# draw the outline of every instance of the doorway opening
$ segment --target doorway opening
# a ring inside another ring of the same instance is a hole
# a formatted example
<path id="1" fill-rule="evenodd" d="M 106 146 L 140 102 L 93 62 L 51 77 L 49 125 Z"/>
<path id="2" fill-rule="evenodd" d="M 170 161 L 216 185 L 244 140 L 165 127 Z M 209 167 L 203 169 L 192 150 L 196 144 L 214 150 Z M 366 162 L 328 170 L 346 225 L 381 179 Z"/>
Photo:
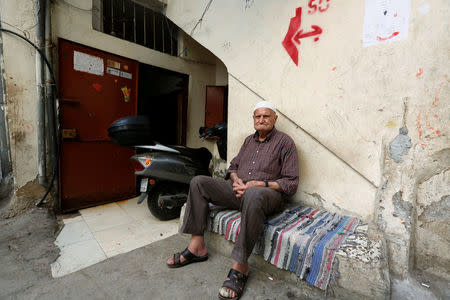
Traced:
<path id="1" fill-rule="evenodd" d="M 163 144 L 174 145 L 186 145 L 186 133 L 189 77 L 188 75 L 141 63 L 140 62 L 139 67 L 138 92 L 138 107 L 137 109 L 138 115 L 145 115 L 149 117 L 152 134 L 154 140 Z"/>

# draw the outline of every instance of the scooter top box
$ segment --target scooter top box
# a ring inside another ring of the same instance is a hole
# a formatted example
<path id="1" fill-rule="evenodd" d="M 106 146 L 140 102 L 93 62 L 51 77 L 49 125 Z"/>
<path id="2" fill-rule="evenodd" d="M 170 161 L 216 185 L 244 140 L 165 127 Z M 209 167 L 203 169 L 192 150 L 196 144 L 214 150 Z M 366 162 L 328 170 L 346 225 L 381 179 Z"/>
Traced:
<path id="1" fill-rule="evenodd" d="M 154 145 L 155 143 L 152 137 L 150 127 L 150 119 L 146 116 L 136 115 L 138 116 L 128 116 L 120 119 L 114 122 L 108 129 L 108 134 L 112 141 L 116 144 L 122 146 Z"/>

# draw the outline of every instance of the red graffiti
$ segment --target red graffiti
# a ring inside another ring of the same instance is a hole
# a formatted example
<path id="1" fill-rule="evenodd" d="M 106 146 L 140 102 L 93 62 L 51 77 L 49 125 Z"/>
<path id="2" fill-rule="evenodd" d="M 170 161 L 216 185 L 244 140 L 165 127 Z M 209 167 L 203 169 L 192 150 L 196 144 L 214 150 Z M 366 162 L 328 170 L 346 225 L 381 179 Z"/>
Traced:
<path id="1" fill-rule="evenodd" d="M 388 37 L 383 37 L 377 36 L 377 40 L 380 41 L 385 41 L 391 39 L 399 34 L 399 32 L 395 32 L 393 33 Z"/>
<path id="2" fill-rule="evenodd" d="M 297 45 L 299 46 L 301 44 L 300 39 L 315 36 L 314 40 L 315 42 L 319 40 L 318 34 L 319 36 L 322 32 L 322 29 L 316 25 L 311 26 L 313 30 L 309 32 L 303 32 L 303 29 L 300 29 L 301 25 L 302 8 L 299 6 L 296 10 L 296 15 L 292 19 L 291 17 L 288 31 L 282 43 L 282 44 L 295 64 L 298 66 L 299 55 Z"/>
<path id="3" fill-rule="evenodd" d="M 305 33 L 303 33 L 303 30 L 300 30 L 293 38 L 295 42 L 299 45 L 300 45 L 300 39 L 317 35 L 319 35 L 322 33 L 322 29 L 318 26 L 314 25 L 310 26 L 312 27 L 313 31 Z M 315 37 L 314 40 L 314 41 L 318 41 L 319 37 Z"/>
<path id="4" fill-rule="evenodd" d="M 331 0 L 310 0 L 308 4 L 308 7 L 312 10 L 308 10 L 308 14 L 313 14 L 318 11 L 320 12 L 324 12 L 328 9 L 330 5 L 329 2 Z"/>
<path id="5" fill-rule="evenodd" d="M 429 116 L 433 116 L 437 120 L 439 116 L 433 111 L 437 106 L 440 99 L 440 94 L 442 89 L 445 84 L 449 82 L 447 75 L 445 80 L 439 83 L 436 89 L 433 101 L 428 107 L 428 109 L 424 109 L 417 114 L 416 125 L 419 136 L 419 140 L 422 150 L 426 149 L 425 148 L 425 138 L 430 138 L 429 135 L 433 133 L 437 135 L 441 135 L 441 131 L 433 126 Z"/>
<path id="6" fill-rule="evenodd" d="M 423 73 L 423 69 L 421 68 L 419 68 L 419 70 L 417 74 L 416 75 L 417 78 L 421 78 L 420 77 Z"/>
<path id="7" fill-rule="evenodd" d="M 99 83 L 96 83 L 92 84 L 93 88 L 97 90 L 97 92 L 100 92 L 102 88 L 102 85 L 98 84 Z"/>
<path id="8" fill-rule="evenodd" d="M 419 140 L 421 145 L 421 149 L 423 150 L 425 146 L 422 136 L 422 130 L 421 117 L 421 113 L 419 112 L 418 116 L 417 114 L 416 125 L 419 136 Z"/>

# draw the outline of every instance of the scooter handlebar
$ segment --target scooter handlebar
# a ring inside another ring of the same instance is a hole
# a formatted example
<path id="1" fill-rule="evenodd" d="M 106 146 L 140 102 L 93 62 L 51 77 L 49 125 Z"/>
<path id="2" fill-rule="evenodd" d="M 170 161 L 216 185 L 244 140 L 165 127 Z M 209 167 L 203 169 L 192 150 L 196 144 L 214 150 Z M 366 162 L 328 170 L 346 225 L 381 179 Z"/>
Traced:
<path id="1" fill-rule="evenodd" d="M 217 138 L 222 139 L 227 136 L 226 135 L 227 129 L 227 124 L 224 122 L 217 124 L 210 128 L 205 127 L 201 127 L 199 128 L 199 132 L 200 138 L 206 139 L 211 138 Z"/>

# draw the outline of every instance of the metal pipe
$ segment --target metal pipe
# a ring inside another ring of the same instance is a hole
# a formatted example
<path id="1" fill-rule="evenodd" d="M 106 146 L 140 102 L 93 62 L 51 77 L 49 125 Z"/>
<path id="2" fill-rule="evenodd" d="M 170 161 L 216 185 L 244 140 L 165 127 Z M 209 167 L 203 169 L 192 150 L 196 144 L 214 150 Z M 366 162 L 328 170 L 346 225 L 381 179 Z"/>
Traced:
<path id="1" fill-rule="evenodd" d="M 4 71 L 3 48 L 3 39 L 2 32 L 0 32 L 0 200 L 7 197 L 13 189 L 12 162 L 11 155 L 9 133 L 8 124 L 7 109 L 7 98 L 5 76 Z M 0 202 L 0 207 L 4 206 Z M 0 13 L 0 20 L 1 18 L 1 11 Z"/>
<path id="2" fill-rule="evenodd" d="M 58 162 L 57 153 L 56 116 L 55 114 L 56 108 L 53 85 L 53 79 L 49 69 L 44 67 L 45 71 L 45 84 L 47 127 L 49 153 L 48 157 L 49 157 L 48 169 L 51 172 L 58 169 L 56 167 Z M 48 61 L 52 66 L 52 46 L 51 23 L 51 13 L 50 0 L 46 0 L 45 5 L 45 54 Z"/>
<path id="3" fill-rule="evenodd" d="M 45 92 L 43 83 L 44 73 L 44 65 L 42 57 L 36 53 L 36 89 L 37 111 L 38 115 L 37 126 L 38 150 L 38 180 L 41 185 L 46 186 L 46 150 L 45 127 Z M 34 8 L 36 28 L 36 37 L 37 45 L 42 51 L 44 44 L 45 0 L 34 0 Z"/>
<path id="4" fill-rule="evenodd" d="M 8 124 L 7 109 L 7 102 L 6 85 L 4 71 L 3 46 L 3 40 L 2 33 L 0 33 L 0 163 L 1 177 L 4 178 L 12 172 L 12 167 L 10 145 Z"/>

